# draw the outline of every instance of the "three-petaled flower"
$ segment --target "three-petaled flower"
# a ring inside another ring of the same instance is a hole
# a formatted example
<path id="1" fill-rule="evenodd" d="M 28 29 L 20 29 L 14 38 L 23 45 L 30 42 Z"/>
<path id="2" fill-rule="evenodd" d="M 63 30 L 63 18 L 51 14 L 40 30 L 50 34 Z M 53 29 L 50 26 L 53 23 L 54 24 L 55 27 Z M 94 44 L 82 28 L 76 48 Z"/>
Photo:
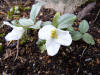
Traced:
<path id="1" fill-rule="evenodd" d="M 38 35 L 40 39 L 45 40 L 46 40 L 46 47 L 48 55 L 53 56 L 57 54 L 61 45 L 68 46 L 72 43 L 72 39 L 70 33 L 69 35 L 69 31 L 64 31 L 56 28 L 52 25 L 47 25 L 45 26 L 39 30 L 39 31 Z"/>
<path id="2" fill-rule="evenodd" d="M 8 22 L 4 21 L 4 24 L 8 25 L 13 28 L 13 30 L 5 36 L 6 41 L 19 40 L 22 36 L 25 30 L 23 27 L 17 27 L 13 25 Z"/>

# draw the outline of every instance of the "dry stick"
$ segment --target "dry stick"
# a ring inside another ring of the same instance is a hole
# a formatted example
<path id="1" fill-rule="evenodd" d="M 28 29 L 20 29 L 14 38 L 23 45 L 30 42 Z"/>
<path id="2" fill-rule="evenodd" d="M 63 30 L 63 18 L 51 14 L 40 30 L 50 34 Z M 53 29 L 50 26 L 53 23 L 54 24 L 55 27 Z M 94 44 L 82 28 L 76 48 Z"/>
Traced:
<path id="1" fill-rule="evenodd" d="M 80 59 L 80 61 L 83 56 L 87 48 L 87 46 L 83 51 L 81 55 Z M 78 74 L 80 69 L 80 66 L 79 66 L 76 73 Z"/>
<path id="2" fill-rule="evenodd" d="M 80 60 L 82 58 L 87 48 L 87 47 L 83 50 Z"/>
<path id="3" fill-rule="evenodd" d="M 13 40 L 9 42 L 7 40 L 7 46 L 9 46 L 13 41 Z"/>
<path id="4" fill-rule="evenodd" d="M 95 7 L 96 3 L 97 2 L 93 2 L 89 4 L 83 9 L 83 10 L 79 12 L 77 16 L 80 21 L 82 18 L 83 18 Z"/>
<path id="5" fill-rule="evenodd" d="M 19 39 L 17 42 L 17 51 L 15 59 L 16 60 L 18 56 L 19 50 Z"/>
<path id="6" fill-rule="evenodd" d="M 3 57 L 4 61 L 5 60 L 9 57 L 16 53 L 17 52 L 14 52 L 10 53 L 7 57 Z"/>
<path id="7" fill-rule="evenodd" d="M 97 19 L 100 13 L 100 8 L 99 10 L 94 21 L 93 20 L 93 24 Z"/>
<path id="8" fill-rule="evenodd" d="M 28 6 L 26 5 L 30 4 L 31 1 L 29 0 L 27 0 L 24 5 L 24 6 Z"/>

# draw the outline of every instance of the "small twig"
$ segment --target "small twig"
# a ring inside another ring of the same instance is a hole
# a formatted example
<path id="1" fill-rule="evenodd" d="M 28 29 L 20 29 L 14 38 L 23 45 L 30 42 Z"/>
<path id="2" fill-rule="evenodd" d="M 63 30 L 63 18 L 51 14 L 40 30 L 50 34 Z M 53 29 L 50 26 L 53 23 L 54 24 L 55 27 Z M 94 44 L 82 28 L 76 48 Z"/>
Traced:
<path id="1" fill-rule="evenodd" d="M 80 59 L 80 61 L 83 56 L 87 48 L 87 46 L 83 51 L 81 55 Z M 78 74 L 80 70 L 80 66 L 81 66 L 80 64 L 77 70 L 76 74 Z"/>
<path id="2" fill-rule="evenodd" d="M 66 7 L 64 5 L 64 9 L 62 13 L 63 15 L 65 12 Z"/>
<path id="3" fill-rule="evenodd" d="M 16 53 L 15 51 L 13 52 L 9 52 L 9 54 L 6 53 L 8 52 L 5 53 L 3 59 L 5 60 L 11 56 Z"/>
<path id="4" fill-rule="evenodd" d="M 14 41 L 12 40 L 13 41 L 7 42 L 7 46 L 8 46 Z"/>
<path id="5" fill-rule="evenodd" d="M 79 21 L 80 20 L 83 18 L 95 7 L 96 3 L 97 2 L 93 2 L 89 4 L 83 9 L 83 10 L 79 12 L 77 16 Z"/>
<path id="6" fill-rule="evenodd" d="M 97 19 L 100 13 L 100 8 L 99 10 L 94 21 L 93 20 L 93 24 Z"/>
<path id="7" fill-rule="evenodd" d="M 16 60 L 18 56 L 19 50 L 19 39 L 17 42 L 17 51 L 15 59 Z"/>
<path id="8" fill-rule="evenodd" d="M 24 6 L 28 6 L 26 5 L 30 4 L 31 1 L 29 0 L 27 0 L 24 5 Z"/>
<path id="9" fill-rule="evenodd" d="M 83 51 L 81 55 L 80 60 L 82 58 L 87 48 L 87 46 Z"/>

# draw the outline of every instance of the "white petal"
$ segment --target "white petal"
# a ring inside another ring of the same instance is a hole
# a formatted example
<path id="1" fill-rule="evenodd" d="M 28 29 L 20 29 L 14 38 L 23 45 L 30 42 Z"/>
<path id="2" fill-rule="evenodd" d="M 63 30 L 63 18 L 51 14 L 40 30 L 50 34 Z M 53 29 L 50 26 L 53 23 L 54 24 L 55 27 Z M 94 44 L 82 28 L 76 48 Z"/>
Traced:
<path id="1" fill-rule="evenodd" d="M 18 28 L 15 28 L 9 33 L 5 36 L 6 41 L 17 40 L 19 40 L 22 36 L 25 30 L 21 27 L 16 27 Z"/>
<path id="2" fill-rule="evenodd" d="M 13 11 L 13 7 L 12 9 L 11 7 L 10 12 Z"/>
<path id="3" fill-rule="evenodd" d="M 47 25 L 45 26 L 39 30 L 38 35 L 40 39 L 46 40 L 52 38 L 50 37 L 51 33 L 51 30 L 56 29 L 54 26 L 50 25 Z"/>
<path id="4" fill-rule="evenodd" d="M 65 46 L 69 46 L 72 42 L 72 40 L 71 36 L 68 31 L 64 31 L 59 29 L 57 30 L 58 38 L 55 40 L 60 44 Z"/>
<path id="5" fill-rule="evenodd" d="M 60 46 L 60 44 L 55 42 L 55 40 L 53 39 L 49 40 L 47 40 L 46 43 L 46 47 L 48 55 L 53 56 L 57 54 L 59 50 Z"/>
<path id="6" fill-rule="evenodd" d="M 7 25 L 13 28 L 15 28 L 17 27 L 13 25 L 6 21 L 3 21 L 3 24 Z"/>
<path id="7" fill-rule="evenodd" d="M 31 19 L 21 18 L 19 21 L 20 25 L 26 26 L 29 25 L 34 25 L 34 23 Z"/>

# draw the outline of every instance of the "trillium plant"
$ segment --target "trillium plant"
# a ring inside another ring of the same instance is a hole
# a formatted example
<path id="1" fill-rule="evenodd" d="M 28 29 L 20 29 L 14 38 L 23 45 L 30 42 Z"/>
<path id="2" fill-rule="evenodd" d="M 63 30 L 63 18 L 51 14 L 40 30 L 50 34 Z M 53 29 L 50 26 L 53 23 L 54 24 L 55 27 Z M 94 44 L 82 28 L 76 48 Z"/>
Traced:
<path id="1" fill-rule="evenodd" d="M 72 42 L 72 38 L 70 32 L 66 30 L 67 31 L 62 30 L 72 25 L 74 22 L 76 18 L 76 16 L 72 14 L 65 14 L 61 16 L 60 17 L 60 13 L 57 13 L 53 19 L 53 22 L 44 22 L 42 26 L 44 27 L 40 29 L 38 34 L 39 38 L 39 39 L 46 40 L 45 45 L 45 47 L 47 50 L 48 55 L 53 56 L 57 54 L 59 50 L 61 45 L 66 46 L 70 46 Z M 43 47 L 42 47 L 43 49 L 45 48 Z M 43 45 L 44 47 L 44 44 Z"/>
<path id="2" fill-rule="evenodd" d="M 42 53 L 46 50 L 47 50 L 47 54 L 50 56 L 53 56 L 57 54 L 59 50 L 61 45 L 66 46 L 66 47 L 71 45 L 72 43 L 72 41 L 77 41 L 81 39 L 88 44 L 94 45 L 95 43 L 95 42 L 92 36 L 88 33 L 89 27 L 89 25 L 87 21 L 86 20 L 82 20 L 82 23 L 81 21 L 78 28 L 76 31 L 72 25 L 74 24 L 76 19 L 77 19 L 76 15 L 67 13 L 68 14 L 63 14 L 61 17 L 60 13 L 57 12 L 54 17 L 51 23 L 51 21 L 42 22 L 41 20 L 36 21 L 36 18 L 39 13 L 40 10 L 42 5 L 41 3 L 36 3 L 38 4 L 33 5 L 30 13 L 30 17 L 28 19 L 24 17 L 19 19 L 20 20 L 14 20 L 10 22 L 12 23 L 10 23 L 6 21 L 2 22 L 7 25 L 8 25 L 13 28 L 13 30 L 5 36 L 6 41 L 18 40 L 21 39 L 22 36 L 25 31 L 27 31 L 28 28 L 37 29 L 39 29 L 38 35 L 38 39 L 37 44 L 39 47 Z"/>
<path id="3" fill-rule="evenodd" d="M 18 40 L 21 39 L 22 36 L 25 31 L 29 28 L 39 29 L 42 21 L 37 21 L 36 23 L 36 16 L 37 16 L 39 12 L 41 7 L 41 3 L 36 3 L 38 4 L 33 5 L 30 13 L 30 18 L 29 19 L 25 18 L 22 18 L 18 20 L 14 20 L 10 23 L 6 21 L 2 22 L 7 25 L 8 25 L 13 28 L 13 30 L 5 36 L 5 39 L 8 41 L 14 40 Z M 11 25 L 11 23 L 12 23 L 12 24 Z"/>
<path id="4" fill-rule="evenodd" d="M 41 50 L 41 52 L 44 52 L 44 50 L 47 50 L 48 55 L 53 56 L 57 54 L 59 50 L 61 45 L 66 46 L 70 46 L 72 42 L 72 40 L 76 41 L 81 39 L 82 37 L 83 41 L 84 41 L 89 44 L 94 45 L 95 43 L 92 36 L 88 33 L 87 32 L 89 28 L 89 25 L 87 21 L 85 20 L 82 21 L 79 26 L 79 31 L 75 31 L 74 28 L 75 27 L 72 27 L 73 24 L 76 19 L 77 19 L 75 15 L 73 14 L 65 14 L 61 16 L 60 17 L 60 13 L 56 13 L 56 15 L 54 17 L 52 23 L 51 21 L 43 22 L 42 24 L 43 28 L 40 29 L 38 33 L 38 35 L 39 39 L 37 43 L 39 46 Z M 47 41 L 44 41 L 45 40 Z"/>
<path id="5" fill-rule="evenodd" d="M 19 8 L 21 7 L 17 6 L 15 6 L 11 8 L 9 12 L 8 10 L 8 18 L 12 18 L 14 14 L 19 14 L 20 13 Z"/>

